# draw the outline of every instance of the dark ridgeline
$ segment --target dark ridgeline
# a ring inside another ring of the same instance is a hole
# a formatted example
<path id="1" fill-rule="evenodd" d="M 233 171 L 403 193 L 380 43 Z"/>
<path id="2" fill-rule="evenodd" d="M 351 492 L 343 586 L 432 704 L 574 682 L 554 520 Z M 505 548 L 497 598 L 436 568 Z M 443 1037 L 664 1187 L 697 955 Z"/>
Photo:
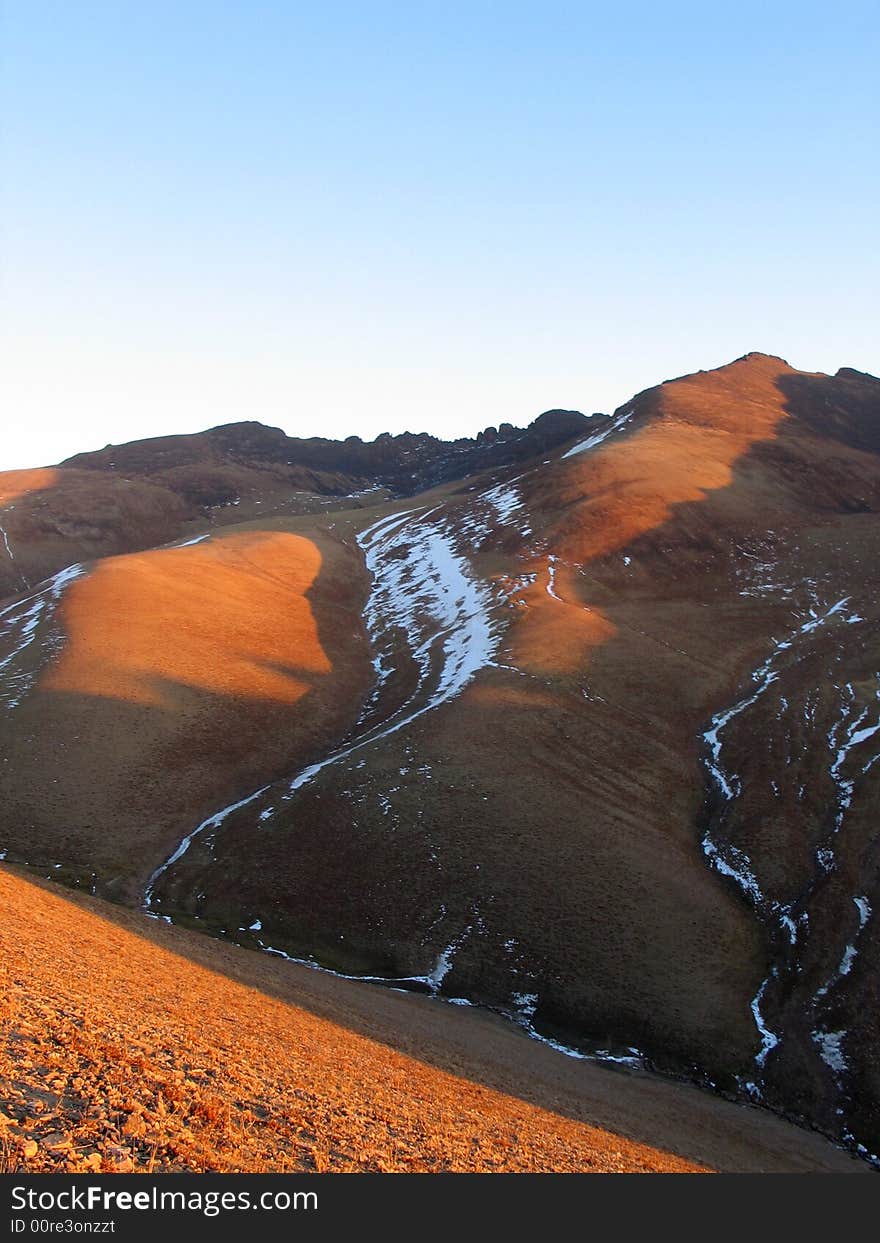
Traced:
<path id="1" fill-rule="evenodd" d="M 194 435 L 157 438 L 75 455 L 61 464 L 64 468 L 92 469 L 144 477 L 162 476 L 168 486 L 185 485 L 186 476 L 168 474 L 198 467 L 293 468 L 308 473 L 316 491 L 339 496 L 359 487 L 382 486 L 403 497 L 437 484 L 526 460 L 581 435 L 591 422 L 605 419 L 600 413 L 589 418 L 576 411 L 553 410 L 541 414 L 525 430 L 506 423 L 480 431 L 476 438 L 445 441 L 427 433 L 382 434 L 369 443 L 353 435 L 342 442 L 314 436 L 306 439 L 289 437 L 282 430 L 251 421 L 225 425 Z"/>

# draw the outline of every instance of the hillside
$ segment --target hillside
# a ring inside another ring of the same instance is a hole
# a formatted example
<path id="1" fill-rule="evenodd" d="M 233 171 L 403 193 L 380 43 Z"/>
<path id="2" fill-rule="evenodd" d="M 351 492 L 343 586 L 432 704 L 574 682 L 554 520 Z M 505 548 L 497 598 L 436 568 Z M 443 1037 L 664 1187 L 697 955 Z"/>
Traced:
<path id="1" fill-rule="evenodd" d="M 866 1168 L 819 1139 L 753 1110 L 744 1111 L 683 1086 L 573 1062 L 474 1012 L 341 981 L 173 929 L 92 899 L 68 896 L 0 868 L 0 894 L 6 918 L 1 928 L 0 1156 L 6 1169 L 55 1170 L 492 1171 L 496 1170 L 669 1172 L 711 1168 L 857 1172 Z"/>
<path id="2" fill-rule="evenodd" d="M 0 730 L 4 760 L 4 818 L 26 826 L 21 854 L 27 861 L 62 860 L 64 876 L 118 897 L 137 902 L 146 875 L 215 800 L 272 779 L 295 755 L 305 758 L 348 728 L 369 685 L 370 657 L 357 628 L 368 579 L 349 551 L 324 536 L 311 540 L 288 532 L 250 530 L 168 548 L 97 561 L 90 570 L 66 571 L 0 617 L 11 644 L 2 673 Z"/>
<path id="3" fill-rule="evenodd" d="M 717 370 L 674 379 L 638 395 L 609 417 L 550 420 L 564 441 L 553 447 L 506 430 L 463 451 L 397 444 L 393 470 L 364 477 L 361 450 L 349 445 L 344 486 L 365 488 L 308 512 L 293 512 L 291 495 L 262 517 L 244 509 L 136 552 L 90 559 L 10 598 L 0 612 L 1 854 L 41 873 L 256 950 L 490 1008 L 547 1041 L 686 1079 L 804 1120 L 867 1157 L 880 1153 L 880 1071 L 877 811 L 880 743 L 880 380 L 846 368 L 833 377 L 797 372 L 780 359 L 755 353 Z M 168 454 L 230 455 L 227 430 L 84 455 L 57 469 L 116 486 L 156 487 Z M 295 456 L 283 434 L 245 424 L 248 459 Z M 304 442 L 316 453 L 283 469 L 326 469 L 326 442 Z"/>

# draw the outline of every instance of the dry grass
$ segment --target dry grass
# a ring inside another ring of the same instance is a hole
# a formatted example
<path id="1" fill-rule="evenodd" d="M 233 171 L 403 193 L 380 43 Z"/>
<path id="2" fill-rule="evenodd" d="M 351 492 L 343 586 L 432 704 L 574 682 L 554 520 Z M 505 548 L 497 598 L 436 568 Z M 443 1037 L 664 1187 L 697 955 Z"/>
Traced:
<path id="1" fill-rule="evenodd" d="M 314 679 L 330 672 L 330 663 L 319 639 L 316 620 L 306 595 L 320 573 L 321 555 L 313 541 L 283 532 L 253 532 L 216 537 L 207 543 L 105 559 L 66 592 L 58 618 L 68 639 L 60 660 L 49 667 L 41 683 L 45 689 L 168 707 L 168 687 L 188 686 L 218 694 L 294 703 L 308 692 Z"/>

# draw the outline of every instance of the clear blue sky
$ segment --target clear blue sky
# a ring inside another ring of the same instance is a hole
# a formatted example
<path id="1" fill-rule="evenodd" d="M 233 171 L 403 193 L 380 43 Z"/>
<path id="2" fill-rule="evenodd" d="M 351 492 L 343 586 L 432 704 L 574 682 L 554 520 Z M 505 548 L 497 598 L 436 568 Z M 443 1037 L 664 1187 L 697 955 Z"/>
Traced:
<path id="1" fill-rule="evenodd" d="M 287 0 L 0 0 L 2 15 L 3 468 L 41 463 L 106 443 L 254 417 L 298 434 L 375 436 L 381 430 L 468 434 L 501 421 L 525 422 L 550 406 L 608 411 L 648 384 L 760 348 L 808 370 L 879 369 L 878 270 L 880 5 L 869 3 L 562 3 Z"/>

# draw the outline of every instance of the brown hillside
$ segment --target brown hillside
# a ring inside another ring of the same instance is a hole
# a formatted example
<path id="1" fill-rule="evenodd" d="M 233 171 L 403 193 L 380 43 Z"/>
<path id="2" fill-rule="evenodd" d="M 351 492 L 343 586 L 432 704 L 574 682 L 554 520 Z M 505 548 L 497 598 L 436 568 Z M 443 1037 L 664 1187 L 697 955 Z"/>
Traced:
<path id="1" fill-rule="evenodd" d="M 353 721 L 368 684 L 369 663 L 359 617 L 366 586 L 364 571 L 349 548 L 325 534 L 318 542 L 285 532 L 251 532 L 215 536 L 198 544 L 102 560 L 67 586 L 59 600 L 49 600 L 30 642 L 15 659 L 30 690 L 0 720 L 0 737 L 6 762 L 0 770 L 6 831 L 18 824 L 6 844 L 12 857 L 35 865 L 64 863 L 64 877 L 135 898 L 148 875 L 191 829 L 215 809 L 215 799 L 270 780 L 329 743 Z M 15 652 L 27 627 L 11 625 L 6 650 Z M 26 615 L 27 603 L 12 615 Z"/>
<path id="2" fill-rule="evenodd" d="M 193 434 L 156 437 L 78 454 L 55 467 L 29 471 L 0 472 L 0 599 L 33 585 L 73 563 L 142 550 L 208 530 L 252 520 L 324 513 L 329 509 L 356 509 L 391 495 L 410 495 L 442 480 L 455 479 L 507 463 L 520 462 L 551 449 L 581 432 L 590 422 L 576 411 L 552 410 L 541 415 L 526 429 L 490 427 L 473 439 L 446 442 L 426 434 L 381 435 L 369 444 L 354 436 L 343 442 L 319 438 L 299 439 L 257 422 L 233 423 Z"/>
<path id="3" fill-rule="evenodd" d="M 63 567 L 81 561 L 164 543 L 176 537 L 190 514 L 177 496 L 147 481 L 120 479 L 91 472 L 50 468 L 30 471 L 0 472 L 0 523 L 6 538 L 0 537 L 0 599 L 31 587 Z"/>

